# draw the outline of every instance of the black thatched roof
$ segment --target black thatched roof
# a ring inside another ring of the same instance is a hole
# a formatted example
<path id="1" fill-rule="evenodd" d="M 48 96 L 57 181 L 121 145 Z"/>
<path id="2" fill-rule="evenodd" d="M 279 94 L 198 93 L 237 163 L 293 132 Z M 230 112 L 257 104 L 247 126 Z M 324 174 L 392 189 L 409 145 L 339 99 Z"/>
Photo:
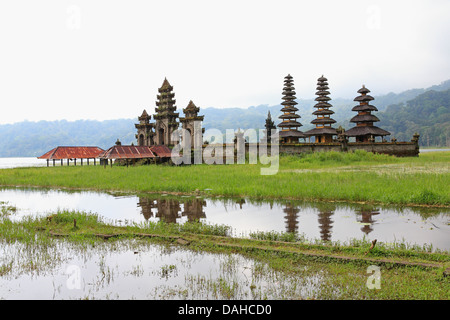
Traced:
<path id="1" fill-rule="evenodd" d="M 352 111 L 378 111 L 378 110 L 375 106 L 371 105 L 367 105 L 369 104 L 365 105 L 358 105 L 352 108 Z"/>
<path id="2" fill-rule="evenodd" d="M 301 138 L 306 138 L 306 135 L 302 132 L 298 130 L 291 130 L 287 131 L 279 131 L 279 137 L 282 138 L 294 137 Z"/>
<path id="3" fill-rule="evenodd" d="M 320 102 L 324 101 L 328 101 L 332 99 L 326 96 L 320 96 L 316 98 L 315 97 L 315 101 L 319 101 Z"/>
<path id="4" fill-rule="evenodd" d="M 312 113 L 314 115 L 329 115 L 334 114 L 334 111 L 327 109 L 323 109 L 321 110 L 317 110 Z"/>
<path id="5" fill-rule="evenodd" d="M 285 121 L 278 124 L 278 127 L 298 127 L 302 126 L 302 124 L 296 121 Z"/>
<path id="6" fill-rule="evenodd" d="M 287 106 L 285 107 L 284 107 L 280 110 L 283 112 L 294 112 L 299 110 L 295 107 L 291 106 Z"/>
<path id="7" fill-rule="evenodd" d="M 375 99 L 372 96 L 368 95 L 361 95 L 357 97 L 353 100 L 356 101 L 361 102 L 365 102 L 370 101 Z"/>
<path id="8" fill-rule="evenodd" d="M 351 137 L 370 135 L 377 136 L 381 136 L 390 135 L 390 132 L 387 131 L 382 129 L 375 126 L 357 126 L 348 130 L 343 133 L 347 136 L 353 136 Z"/>
<path id="9" fill-rule="evenodd" d="M 304 134 L 307 136 L 326 135 L 337 135 L 337 132 L 335 128 L 327 127 L 323 127 L 325 128 L 315 128 L 305 132 Z"/>
<path id="10" fill-rule="evenodd" d="M 329 103 L 324 101 L 320 102 L 319 102 L 314 105 L 314 107 L 319 108 L 329 108 L 333 106 Z"/>
<path id="11" fill-rule="evenodd" d="M 292 96 L 296 94 L 295 89 L 290 87 L 285 87 L 283 92 L 282 93 L 283 95 Z"/>
<path id="12" fill-rule="evenodd" d="M 281 119 L 286 119 L 299 118 L 302 116 L 292 113 L 288 114 L 283 114 L 277 118 Z"/>
<path id="13" fill-rule="evenodd" d="M 359 114 L 355 116 L 349 121 L 354 123 L 365 122 L 376 122 L 380 121 L 379 118 L 374 115 L 370 114 L 365 114 L 363 115 Z"/>
<path id="14" fill-rule="evenodd" d="M 357 91 L 357 92 L 362 94 L 366 94 L 370 92 L 371 91 L 364 86 L 366 85 L 363 85 L 362 88 Z"/>
<path id="15" fill-rule="evenodd" d="M 296 101 L 292 100 L 285 100 L 287 101 L 283 101 L 281 104 L 281 105 L 286 106 L 291 106 L 299 104 Z"/>
<path id="16" fill-rule="evenodd" d="M 333 119 L 329 118 L 317 118 L 311 121 L 312 124 L 330 124 L 335 123 L 337 122 Z"/>

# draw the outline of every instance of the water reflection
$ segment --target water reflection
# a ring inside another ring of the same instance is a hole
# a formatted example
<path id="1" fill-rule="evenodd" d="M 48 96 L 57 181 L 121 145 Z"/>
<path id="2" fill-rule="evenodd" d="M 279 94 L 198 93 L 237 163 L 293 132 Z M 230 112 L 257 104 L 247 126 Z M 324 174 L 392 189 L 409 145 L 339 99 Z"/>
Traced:
<path id="1" fill-rule="evenodd" d="M 450 250 L 450 209 L 438 208 L 402 208 L 343 203 L 310 203 L 298 201 L 259 201 L 241 198 L 237 199 L 228 199 L 221 197 L 208 198 L 164 195 L 138 195 L 72 191 L 31 188 L 2 188 L 0 192 L 0 200 L 18 208 L 12 218 L 16 219 L 26 215 L 45 214 L 61 209 L 76 210 L 97 213 L 108 221 L 123 223 L 150 221 L 164 221 L 170 223 L 184 223 L 188 221 L 200 221 L 213 224 L 223 224 L 232 227 L 232 236 L 248 236 L 250 232 L 264 231 L 289 232 L 302 235 L 308 239 L 320 239 L 324 241 L 347 241 L 351 239 L 360 239 L 364 237 L 386 242 L 402 241 L 412 244 L 431 244 L 435 248 Z"/>
<path id="2" fill-rule="evenodd" d="M 286 226 L 286 232 L 293 233 L 297 233 L 298 229 L 298 214 L 301 210 L 296 206 L 291 203 L 288 203 L 283 210 L 284 214 L 285 213 L 284 217 Z"/>
<path id="3" fill-rule="evenodd" d="M 335 210 L 336 210 L 336 206 L 333 204 L 319 204 L 318 207 L 319 211 L 318 216 L 318 220 L 320 231 L 320 238 L 324 241 L 330 241 L 331 239 L 332 229 L 333 223 L 332 216 Z"/>
<path id="4" fill-rule="evenodd" d="M 187 199 L 183 201 L 180 201 L 176 199 L 151 199 L 147 197 L 139 197 L 138 205 L 141 209 L 141 213 L 144 217 L 146 221 L 155 217 L 162 221 L 169 223 L 177 223 L 180 218 L 187 217 L 187 221 L 199 221 L 206 218 L 206 215 L 202 208 L 206 206 L 206 201 L 201 199 Z"/>
<path id="5" fill-rule="evenodd" d="M 379 209 L 380 208 L 363 206 L 363 207 L 356 210 L 357 217 L 357 221 L 362 225 L 361 230 L 361 231 L 367 235 L 369 235 L 373 230 L 373 224 L 377 223 L 376 222 L 373 218 L 374 215 L 378 215 L 380 214 Z"/>

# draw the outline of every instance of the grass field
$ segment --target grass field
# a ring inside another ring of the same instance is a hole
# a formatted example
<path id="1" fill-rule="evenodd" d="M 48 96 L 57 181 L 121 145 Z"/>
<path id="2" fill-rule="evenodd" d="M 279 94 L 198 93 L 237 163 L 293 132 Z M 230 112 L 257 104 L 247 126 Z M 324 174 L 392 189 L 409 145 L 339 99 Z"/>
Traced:
<path id="1" fill-rule="evenodd" d="M 274 175 L 260 175 L 260 168 L 267 167 L 261 164 L 205 165 L 176 166 L 164 165 L 134 166 L 83 166 L 0 169 L 0 186 L 28 186 L 55 187 L 132 192 L 160 192 L 248 197 L 266 199 L 295 199 L 313 201 L 336 201 L 367 202 L 404 205 L 450 206 L 450 152 L 429 152 L 413 158 L 401 158 L 358 151 L 354 153 L 327 152 L 296 156 L 280 156 L 279 172 Z"/>

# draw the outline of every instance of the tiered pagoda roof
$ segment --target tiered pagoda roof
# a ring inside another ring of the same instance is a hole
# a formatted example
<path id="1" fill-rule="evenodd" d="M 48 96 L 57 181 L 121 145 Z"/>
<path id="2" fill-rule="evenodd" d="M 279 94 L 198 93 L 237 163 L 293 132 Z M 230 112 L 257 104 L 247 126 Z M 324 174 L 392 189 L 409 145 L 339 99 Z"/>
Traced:
<path id="1" fill-rule="evenodd" d="M 353 100 L 359 102 L 359 105 L 352 108 L 352 111 L 356 111 L 359 113 L 351 119 L 350 122 L 356 123 L 356 126 L 346 131 L 345 135 L 352 137 L 356 137 L 358 141 L 368 141 L 369 137 L 383 136 L 390 135 L 389 132 L 373 125 L 374 121 L 375 122 L 381 121 L 374 115 L 370 112 L 379 110 L 374 106 L 369 104 L 374 98 L 368 94 L 371 91 L 364 86 L 356 92 L 361 94 Z"/>
<path id="2" fill-rule="evenodd" d="M 135 124 L 135 127 L 138 128 L 151 127 L 155 125 L 150 123 L 151 118 L 151 114 L 150 116 L 145 109 L 144 109 L 141 115 L 141 116 L 138 117 L 139 123 L 140 124 Z"/>
<path id="3" fill-rule="evenodd" d="M 191 99 L 187 107 L 183 109 L 183 112 L 185 116 L 186 117 L 180 118 L 181 123 L 182 122 L 188 120 L 198 120 L 203 121 L 204 117 L 205 116 L 199 116 L 198 113 L 200 110 L 200 108 L 195 105 Z"/>
<path id="4" fill-rule="evenodd" d="M 158 90 L 159 94 L 157 96 L 158 101 L 156 101 L 156 107 L 155 109 L 156 113 L 154 116 L 154 120 L 169 118 L 169 122 L 175 122 L 177 117 L 178 117 L 178 113 L 175 112 L 176 108 L 175 104 L 176 100 L 174 98 L 175 94 L 172 92 L 173 88 L 170 84 L 166 78 L 165 79 L 162 85 Z"/>
<path id="5" fill-rule="evenodd" d="M 313 106 L 318 109 L 312 113 L 317 116 L 311 123 L 317 127 L 306 132 L 305 131 L 305 135 L 310 136 L 316 136 L 316 138 L 322 136 L 328 136 L 337 135 L 336 129 L 331 127 L 332 123 L 333 124 L 337 122 L 329 116 L 335 113 L 333 111 L 328 109 L 333 106 L 328 102 L 332 99 L 328 95 L 330 94 L 327 79 L 323 75 L 318 78 L 317 89 L 316 95 L 319 96 L 314 100 L 318 102 Z"/>
<path id="6" fill-rule="evenodd" d="M 296 120 L 301 117 L 295 113 L 298 109 L 294 106 L 298 104 L 295 100 L 296 98 L 295 93 L 296 95 L 295 89 L 293 85 L 293 78 L 289 73 L 285 78 L 284 82 L 283 97 L 282 96 L 283 102 L 280 104 L 284 107 L 280 110 L 284 113 L 279 117 L 283 121 L 277 126 L 281 128 L 281 130 L 279 133 L 279 138 L 285 138 L 289 142 L 293 142 L 298 141 L 298 138 L 304 138 L 306 137 L 303 132 L 299 131 L 298 128 L 303 125 Z"/>

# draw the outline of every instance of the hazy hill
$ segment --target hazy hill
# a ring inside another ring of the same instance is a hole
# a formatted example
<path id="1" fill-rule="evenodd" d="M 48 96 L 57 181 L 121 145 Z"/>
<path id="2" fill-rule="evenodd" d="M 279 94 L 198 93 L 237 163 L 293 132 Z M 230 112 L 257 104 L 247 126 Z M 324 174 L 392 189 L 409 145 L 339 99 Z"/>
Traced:
<path id="1" fill-rule="evenodd" d="M 404 103 L 395 104 L 388 107 L 384 112 L 378 114 L 384 129 L 388 130 L 398 141 L 409 141 L 414 133 L 417 132 L 421 135 L 420 141 L 420 145 L 425 146 L 450 146 L 450 89 L 443 91 L 428 91 Z"/>
<path id="2" fill-rule="evenodd" d="M 0 157 L 39 156 L 57 146 L 82 145 L 97 146 L 105 149 L 111 147 L 118 138 L 124 144 L 136 143 L 135 135 L 136 131 L 134 125 L 137 121 L 137 114 L 135 119 L 124 119 L 101 121 L 88 120 L 68 121 L 46 121 L 32 122 L 28 121 L 12 124 L 0 125 Z M 373 104 L 380 110 L 375 114 L 381 119 L 379 126 L 389 131 L 400 141 L 409 141 L 415 131 L 421 134 L 420 145 L 441 146 L 448 145 L 450 139 L 449 106 L 450 98 L 449 94 L 450 79 L 438 85 L 423 89 L 412 89 L 397 94 L 393 93 L 375 97 Z M 200 114 L 205 114 L 204 129 L 216 128 L 225 133 L 225 129 L 262 129 L 269 110 L 276 125 L 279 121 L 281 105 L 260 105 L 247 108 L 201 108 Z M 340 125 L 347 129 L 354 125 L 348 122 L 356 113 L 350 110 L 357 104 L 351 99 L 338 99 L 331 100 L 335 113 L 332 117 L 337 121 L 336 127 Z M 299 129 L 305 131 L 312 128 L 311 122 L 314 117 L 312 113 L 316 102 L 312 99 L 308 100 L 298 99 L 298 114 L 302 117 L 298 120 L 304 125 Z"/>
<path id="3" fill-rule="evenodd" d="M 57 146 L 97 146 L 105 149 L 113 145 L 118 138 L 122 141 L 130 143 L 135 140 L 134 119 L 121 119 L 119 120 L 96 121 L 90 120 L 66 121 L 67 120 L 55 121 L 46 121 L 32 122 L 26 121 L 14 124 L 0 125 L 0 157 L 35 156 L 39 156 Z"/>

